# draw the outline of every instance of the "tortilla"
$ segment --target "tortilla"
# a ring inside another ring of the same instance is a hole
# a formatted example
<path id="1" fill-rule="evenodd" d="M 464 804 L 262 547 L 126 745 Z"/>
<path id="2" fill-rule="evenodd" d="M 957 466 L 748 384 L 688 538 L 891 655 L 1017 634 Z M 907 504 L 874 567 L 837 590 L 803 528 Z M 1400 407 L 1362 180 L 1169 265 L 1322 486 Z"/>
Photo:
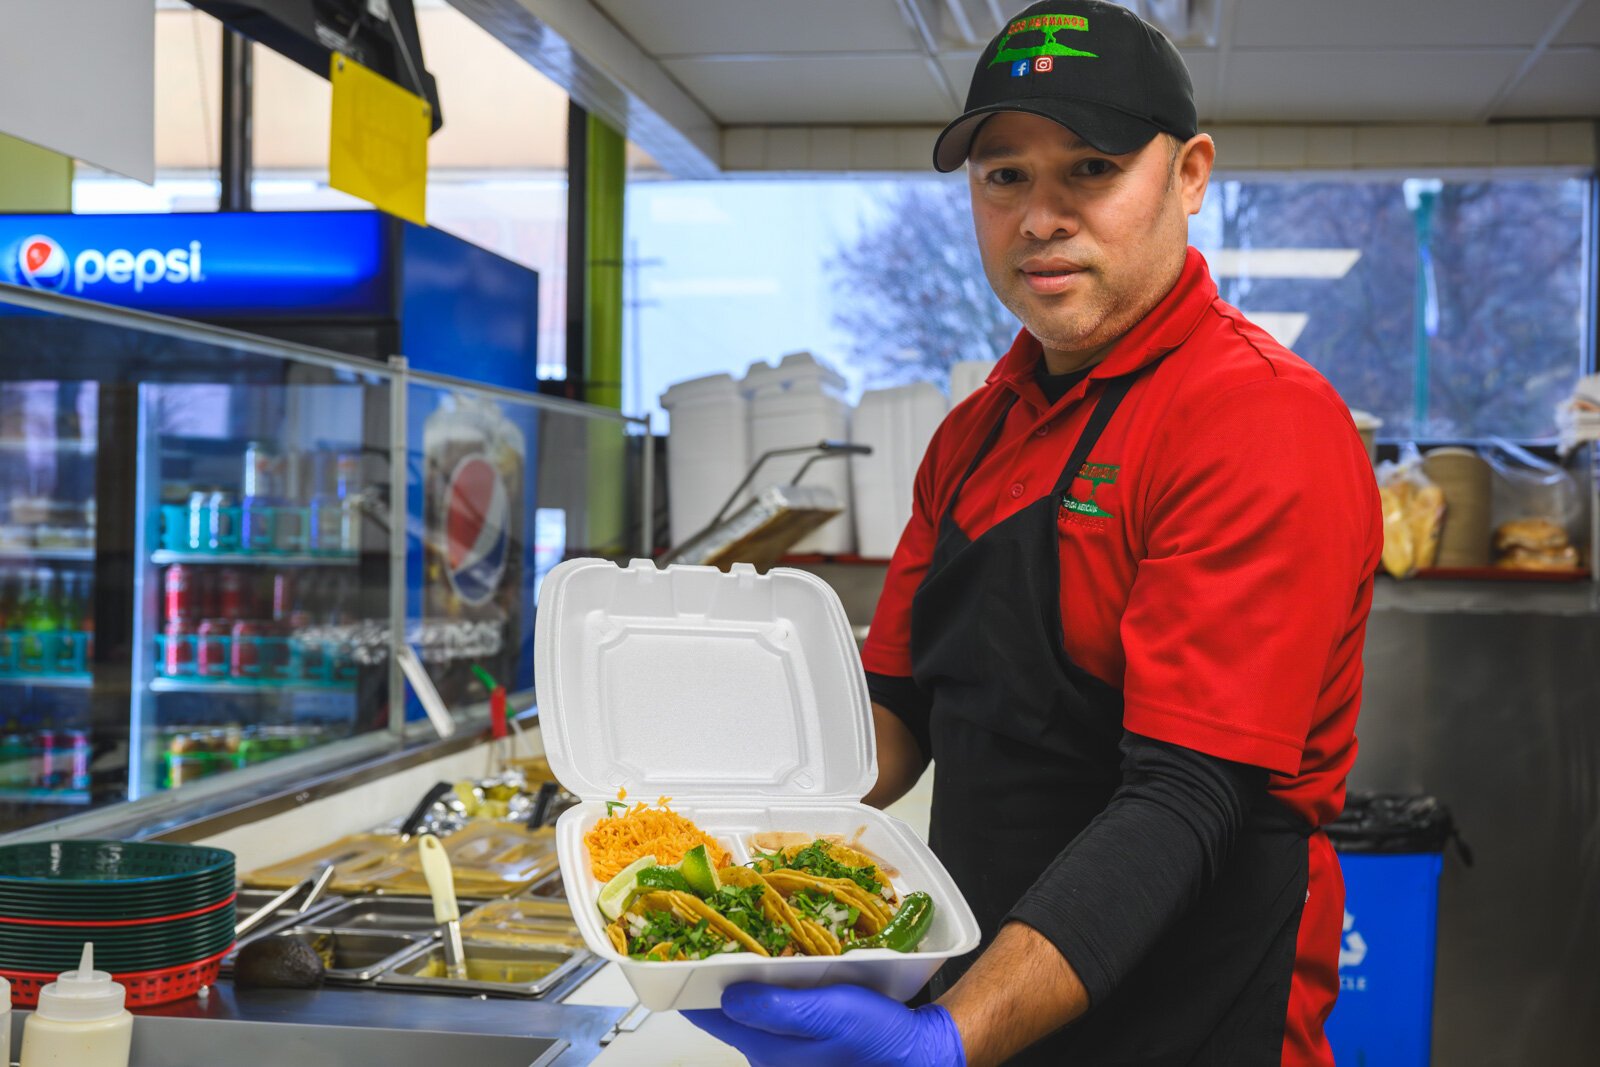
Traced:
<path id="1" fill-rule="evenodd" d="M 792 870 L 772 870 L 761 876 L 786 899 L 801 889 L 831 893 L 835 898 L 856 908 L 860 913 L 854 928 L 864 937 L 878 934 L 892 917 L 878 900 L 855 883 L 847 879 L 823 878 Z"/>
<path id="2" fill-rule="evenodd" d="M 899 899 L 886 872 L 864 854 L 847 846 L 819 838 L 805 845 L 788 845 L 780 851 L 785 863 L 793 863 L 798 854 L 819 844 L 824 855 L 840 865 L 851 868 L 872 868 L 875 878 L 884 888 L 887 895 L 872 893 L 851 879 L 827 877 L 787 867 L 776 867 L 772 861 L 759 855 L 750 865 L 764 875 L 781 871 L 792 871 L 825 883 L 844 882 L 853 888 L 852 898 L 859 894 L 861 901 L 857 906 L 870 910 L 886 923 L 891 919 L 899 903 Z"/>
<path id="3" fill-rule="evenodd" d="M 622 916 L 607 927 L 607 938 L 621 955 L 628 955 L 628 915 L 644 915 L 651 912 L 666 912 L 686 922 L 693 923 L 706 918 L 708 930 L 716 933 L 724 941 L 734 941 L 748 951 L 765 956 L 769 954 L 752 938 L 691 894 L 673 890 L 658 890 L 645 893 L 638 897 Z M 671 942 L 664 941 L 645 952 L 646 959 L 661 961 L 684 958 Z"/>
<path id="4" fill-rule="evenodd" d="M 809 918 L 802 918 L 798 920 L 801 928 L 808 936 L 812 944 L 818 948 L 817 955 L 842 955 L 842 946 L 839 940 L 826 928 Z"/>
<path id="5" fill-rule="evenodd" d="M 780 852 L 797 845 L 802 847 L 818 840 L 840 845 L 853 850 L 877 867 L 889 879 L 899 878 L 901 872 L 862 844 L 859 839 L 866 831 L 864 824 L 848 837 L 842 834 L 809 834 L 796 831 L 765 831 L 752 834 L 749 840 L 751 847 L 762 852 Z"/>
<path id="6" fill-rule="evenodd" d="M 764 889 L 762 899 L 763 913 L 769 921 L 788 928 L 791 933 L 791 939 L 799 950 L 806 955 L 824 955 L 821 946 L 813 942 L 809 933 L 803 929 L 799 918 L 789 906 L 781 893 L 777 890 L 760 874 L 746 867 L 729 866 L 719 871 L 718 878 L 723 884 L 739 887 L 759 885 Z"/>

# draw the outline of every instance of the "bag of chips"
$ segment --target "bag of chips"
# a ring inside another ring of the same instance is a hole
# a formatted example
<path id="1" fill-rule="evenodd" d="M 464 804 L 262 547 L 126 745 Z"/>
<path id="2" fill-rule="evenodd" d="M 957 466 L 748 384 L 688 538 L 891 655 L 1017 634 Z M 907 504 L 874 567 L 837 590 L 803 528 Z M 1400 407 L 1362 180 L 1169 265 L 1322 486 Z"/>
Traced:
<path id="1" fill-rule="evenodd" d="M 1436 560 L 1445 510 L 1445 494 L 1423 473 L 1421 452 L 1413 442 L 1402 447 L 1398 461 L 1384 461 L 1378 465 L 1377 474 L 1384 526 L 1383 568 L 1395 578 L 1410 578 L 1417 570 L 1433 566 Z"/>

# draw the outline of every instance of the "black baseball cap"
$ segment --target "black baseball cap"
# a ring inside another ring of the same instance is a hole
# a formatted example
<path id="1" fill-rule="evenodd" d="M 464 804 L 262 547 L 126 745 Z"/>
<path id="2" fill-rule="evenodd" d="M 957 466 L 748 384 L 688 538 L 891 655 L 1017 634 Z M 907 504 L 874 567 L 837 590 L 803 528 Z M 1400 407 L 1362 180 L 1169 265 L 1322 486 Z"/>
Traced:
<path id="1" fill-rule="evenodd" d="M 1059 122 L 1101 151 L 1114 155 L 1134 151 L 1163 131 L 1186 141 L 1198 132 L 1192 82 L 1178 50 L 1162 32 L 1122 6 L 1101 0 L 1044 0 L 1016 15 L 986 48 L 973 75 L 964 113 L 942 131 L 934 147 L 934 165 L 941 173 L 955 170 L 965 161 L 980 125 L 992 113 L 1012 111 L 1034 114 Z"/>

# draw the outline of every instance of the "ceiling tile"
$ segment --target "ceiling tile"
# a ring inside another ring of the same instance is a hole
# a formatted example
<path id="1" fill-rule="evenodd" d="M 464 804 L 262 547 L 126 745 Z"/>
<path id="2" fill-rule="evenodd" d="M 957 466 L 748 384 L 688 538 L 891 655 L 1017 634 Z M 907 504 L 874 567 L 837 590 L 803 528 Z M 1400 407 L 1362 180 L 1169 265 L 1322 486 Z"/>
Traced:
<path id="1" fill-rule="evenodd" d="M 1488 47 L 1530 46 L 1537 42 L 1566 0 L 1380 0 L 1237 0 L 1231 30 L 1231 44 L 1237 48 L 1266 47 L 1322 47 L 1383 48 L 1479 46 Z"/>
<path id="2" fill-rule="evenodd" d="M 1217 109 L 1217 102 L 1215 92 L 1218 58 L 1214 52 L 1185 50 L 1183 55 L 1194 89 L 1197 112 L 1202 121 L 1213 120 Z"/>
<path id="3" fill-rule="evenodd" d="M 937 60 L 943 68 L 950 83 L 955 88 L 958 95 L 965 99 L 966 92 L 981 56 L 979 52 L 945 52 L 938 55 Z"/>
<path id="4" fill-rule="evenodd" d="M 1555 39 L 1555 45 L 1600 45 L 1600 0 L 1586 0 Z"/>
<path id="5" fill-rule="evenodd" d="M 722 124 L 853 124 L 942 123 L 949 120 L 952 105 L 935 78 L 924 56 L 878 56 L 874 57 L 777 58 L 762 60 L 667 60 L 662 66 Z"/>
<path id="6" fill-rule="evenodd" d="M 1496 109 L 1491 118 L 1600 118 L 1600 49 L 1576 48 L 1552 50 L 1544 54 Z"/>
<path id="7" fill-rule="evenodd" d="M 593 0 L 595 4 L 643 50 L 653 56 L 728 54 L 834 53 L 921 50 L 921 43 L 901 17 L 896 0 L 771 0 L 696 0 L 692 3 L 657 0 Z"/>
<path id="8" fill-rule="evenodd" d="M 1235 52 L 1229 57 L 1222 99 L 1218 103 L 1218 119 L 1229 122 L 1343 122 L 1474 121 L 1522 61 L 1523 52 L 1296 52 Z"/>

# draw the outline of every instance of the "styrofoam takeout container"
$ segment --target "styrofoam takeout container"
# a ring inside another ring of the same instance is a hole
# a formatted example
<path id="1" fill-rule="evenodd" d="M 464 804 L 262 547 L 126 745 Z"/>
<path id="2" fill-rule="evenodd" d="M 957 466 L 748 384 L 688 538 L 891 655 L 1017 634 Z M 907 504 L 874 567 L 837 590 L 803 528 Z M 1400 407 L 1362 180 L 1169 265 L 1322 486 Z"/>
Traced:
<path id="1" fill-rule="evenodd" d="M 972 911 L 933 853 L 904 823 L 860 802 L 877 776 L 874 733 L 863 671 L 843 608 L 832 588 L 810 573 L 779 567 L 762 576 L 743 563 L 724 574 L 713 567 L 672 566 L 660 571 L 647 559 L 623 569 L 606 560 L 576 559 L 559 564 L 544 580 L 536 629 L 536 682 L 541 729 L 550 766 L 561 783 L 583 801 L 560 816 L 556 829 L 559 863 L 578 927 L 592 952 L 618 963 L 640 1000 L 650 1010 L 717 1008 L 723 989 L 738 981 L 765 981 L 798 988 L 843 982 L 864 985 L 903 1001 L 914 995 L 946 959 L 974 950 L 980 934 Z M 765 958 L 742 952 L 683 962 L 638 962 L 614 951 L 595 902 L 602 884 L 593 876 L 584 837 L 624 787 L 630 804 L 670 796 L 672 807 L 722 843 L 737 865 L 750 860 L 752 834 L 774 830 L 859 836 L 859 842 L 899 872 L 892 880 L 899 894 L 927 891 L 936 906 L 931 930 L 917 953 L 865 949 L 836 957 Z"/>

